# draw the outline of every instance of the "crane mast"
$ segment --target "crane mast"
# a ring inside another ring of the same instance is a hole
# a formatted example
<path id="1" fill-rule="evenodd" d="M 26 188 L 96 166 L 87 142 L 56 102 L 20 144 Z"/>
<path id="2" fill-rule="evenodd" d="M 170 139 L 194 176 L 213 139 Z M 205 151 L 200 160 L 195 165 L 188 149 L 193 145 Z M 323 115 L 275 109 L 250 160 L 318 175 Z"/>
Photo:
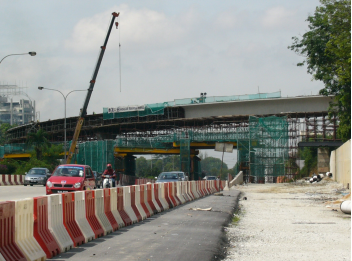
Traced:
<path id="1" fill-rule="evenodd" d="M 66 161 L 67 164 L 71 163 L 72 158 L 74 154 L 78 139 L 82 126 L 84 122 L 84 119 L 87 114 L 87 109 L 93 90 L 99 70 L 105 51 L 109 38 L 114 22 L 115 18 L 119 17 L 119 13 L 113 12 L 111 21 L 108 30 L 103 46 L 101 46 L 100 54 L 97 61 L 95 69 L 93 73 L 85 100 L 79 116 L 71 144 Z M 118 24 L 116 21 L 115 25 L 118 26 Z"/>

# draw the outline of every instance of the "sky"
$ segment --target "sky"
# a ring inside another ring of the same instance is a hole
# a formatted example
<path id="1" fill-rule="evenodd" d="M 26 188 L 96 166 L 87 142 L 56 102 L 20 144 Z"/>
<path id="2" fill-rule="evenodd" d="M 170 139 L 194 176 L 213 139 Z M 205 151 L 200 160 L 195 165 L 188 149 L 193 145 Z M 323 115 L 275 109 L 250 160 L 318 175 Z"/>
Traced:
<path id="1" fill-rule="evenodd" d="M 38 52 L 36 56 L 23 55 L 6 57 L 0 65 L 0 84 L 15 84 L 25 88 L 26 95 L 35 100 L 40 122 L 64 117 L 64 100 L 60 93 L 48 90 L 38 90 L 38 86 L 59 90 L 65 95 L 74 90 L 84 90 L 88 88 L 113 12 L 119 12 L 119 30 L 113 27 L 88 108 L 88 114 L 102 113 L 104 107 L 115 107 L 129 105 L 139 105 L 169 101 L 176 99 L 199 97 L 199 93 L 206 92 L 208 96 L 240 95 L 281 91 L 282 96 L 316 95 L 323 86 L 321 82 L 313 81 L 305 67 L 297 67 L 296 64 L 304 59 L 287 48 L 292 42 L 292 36 L 302 36 L 308 29 L 307 16 L 313 14 L 315 9 L 319 4 L 319 0 L 269 0 L 265 1 L 255 0 L 250 1 L 230 0 L 215 1 L 207 0 L 177 0 L 111 1 L 55 0 L 9 1 L 0 0 L 1 33 L 0 50 L 0 60 L 7 55 L 32 51 Z M 78 116 L 86 95 L 84 91 L 70 93 L 67 99 L 67 117 Z"/>

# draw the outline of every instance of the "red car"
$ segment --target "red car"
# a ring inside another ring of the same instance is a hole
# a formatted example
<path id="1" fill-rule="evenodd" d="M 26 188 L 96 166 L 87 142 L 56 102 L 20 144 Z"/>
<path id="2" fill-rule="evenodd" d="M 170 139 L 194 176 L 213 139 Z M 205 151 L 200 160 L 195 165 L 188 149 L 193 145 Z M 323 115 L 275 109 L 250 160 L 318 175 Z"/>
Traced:
<path id="1" fill-rule="evenodd" d="M 64 164 L 56 167 L 51 177 L 47 180 L 46 185 L 46 195 L 57 193 L 73 192 L 77 191 L 86 190 L 91 190 L 96 188 L 95 178 L 91 169 L 89 165 L 68 164 Z"/>

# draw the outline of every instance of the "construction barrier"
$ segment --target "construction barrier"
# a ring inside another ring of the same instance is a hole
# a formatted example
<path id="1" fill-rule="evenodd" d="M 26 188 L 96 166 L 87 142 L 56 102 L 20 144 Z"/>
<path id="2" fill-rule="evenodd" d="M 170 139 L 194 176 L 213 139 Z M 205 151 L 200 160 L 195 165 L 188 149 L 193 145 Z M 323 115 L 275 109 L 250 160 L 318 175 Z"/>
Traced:
<path id="1" fill-rule="evenodd" d="M 160 207 L 162 211 L 166 210 L 168 209 L 168 205 L 166 201 L 162 198 L 161 188 L 161 184 L 163 183 L 155 183 L 154 185 L 154 189 L 156 200 Z"/>
<path id="2" fill-rule="evenodd" d="M 172 184 L 171 182 L 171 185 L 173 189 L 173 195 L 177 203 L 177 205 L 181 205 L 182 203 L 182 202 L 178 196 L 177 193 L 177 184 L 174 184 L 177 182 L 173 182 Z"/>
<path id="3" fill-rule="evenodd" d="M 33 232 L 34 237 L 37 241 L 45 253 L 47 258 L 52 258 L 60 253 L 60 247 L 49 230 L 48 225 L 48 198 L 45 196 L 41 197 L 33 197 L 34 202 L 34 206 L 33 210 L 34 216 L 34 228 L 33 226 L 34 234 Z"/>
<path id="4" fill-rule="evenodd" d="M 21 250 L 27 260 L 43 261 L 46 260 L 46 255 L 45 253 L 36 240 L 33 235 L 33 230 L 34 218 L 33 211 L 34 207 L 33 198 L 32 199 L 16 200 L 15 203 L 15 241 L 17 245 Z"/>
<path id="5" fill-rule="evenodd" d="M 24 183 L 24 177 L 25 175 L 6 174 L 0 174 L 0 186 L 17 185 L 23 185 Z"/>
<path id="6" fill-rule="evenodd" d="M 110 189 L 110 206 L 111 212 L 113 215 L 118 225 L 118 228 L 121 228 L 125 226 L 125 224 L 118 210 L 118 196 L 117 189 L 116 187 Z"/>
<path id="7" fill-rule="evenodd" d="M 128 214 L 125 212 L 124 207 L 124 195 L 123 188 L 117 188 L 117 209 L 120 215 L 124 222 L 125 226 L 127 226 L 132 225 L 132 221 Z"/>
<path id="8" fill-rule="evenodd" d="M 109 234 L 113 231 L 113 229 L 106 215 L 105 216 L 105 211 L 104 206 L 105 208 L 104 201 L 104 190 L 102 189 L 98 189 L 94 191 L 95 197 L 95 213 L 98 220 L 104 231 L 104 235 Z"/>
<path id="9" fill-rule="evenodd" d="M 86 217 L 95 235 L 95 239 L 96 238 L 103 236 L 105 232 L 102 226 L 96 216 L 95 205 L 95 196 L 94 191 L 90 190 L 86 190 L 85 193 L 85 199 L 86 213 Z"/>
<path id="10" fill-rule="evenodd" d="M 63 216 L 63 223 L 74 244 L 75 247 L 81 245 L 85 243 L 85 238 L 77 223 L 75 219 L 75 202 L 74 198 L 75 194 L 73 193 L 65 193 L 63 194 L 62 194 Z"/>
<path id="11" fill-rule="evenodd" d="M 111 210 L 111 203 L 110 188 L 109 190 L 108 188 L 103 190 L 104 198 L 104 211 L 105 215 L 107 218 L 111 226 L 113 231 L 119 230 L 118 229 L 119 227 L 117 222 Z"/>
<path id="12" fill-rule="evenodd" d="M 142 184 L 141 186 L 140 184 L 140 195 L 141 205 L 147 216 L 147 218 L 153 215 L 153 212 L 149 205 L 147 201 L 148 197 L 148 193 L 147 186 L 146 184 Z"/>
<path id="13" fill-rule="evenodd" d="M 123 196 L 124 202 L 124 210 L 128 215 L 132 221 L 132 223 L 137 223 L 138 221 L 138 219 L 132 207 L 131 202 L 131 187 L 127 186 L 128 187 L 123 187 L 123 192 L 124 198 Z"/>
<path id="14" fill-rule="evenodd" d="M 134 186 L 130 186 L 131 203 L 131 206 L 136 216 L 138 221 L 136 222 L 141 222 L 139 221 L 143 220 L 142 214 L 140 213 L 138 207 L 137 209 L 136 194 L 136 187 Z"/>
<path id="15" fill-rule="evenodd" d="M 80 229 L 85 239 L 85 243 L 89 242 L 95 238 L 95 234 L 92 229 L 86 217 L 85 195 L 85 191 L 77 191 L 79 192 L 75 192 L 74 201 L 75 199 L 75 218 L 76 222 Z"/>
<path id="16" fill-rule="evenodd" d="M 155 200 L 154 193 L 154 191 L 153 184 L 147 184 L 147 202 L 149 206 L 152 210 L 154 214 L 156 214 L 160 212 L 161 210 Z"/>
<path id="17" fill-rule="evenodd" d="M 143 220 L 147 218 L 147 215 L 142 205 L 141 190 L 141 186 L 139 185 L 135 185 L 131 187 L 134 189 L 135 199 L 135 205 L 139 213 Z M 143 199 L 144 197 L 144 192 L 143 194 Z M 132 199 L 132 203 L 133 205 L 133 201 Z"/>
<path id="18" fill-rule="evenodd" d="M 26 258 L 15 242 L 15 202 L 0 202 L 0 253 L 5 260 L 11 260 L 26 261 Z"/>
<path id="19" fill-rule="evenodd" d="M 170 182 L 171 183 L 167 183 L 166 186 L 168 191 L 168 195 L 170 199 L 171 200 L 174 207 L 175 207 L 179 205 L 174 196 L 174 187 L 172 183 Z"/>
<path id="20" fill-rule="evenodd" d="M 165 186 L 166 183 L 158 183 L 159 187 L 159 198 L 160 200 L 163 205 L 165 211 L 166 210 L 172 208 L 173 206 L 170 201 L 167 197 L 166 193 Z"/>
<path id="21" fill-rule="evenodd" d="M 51 233 L 54 237 L 57 243 L 59 244 L 61 252 L 65 252 L 73 248 L 74 244 L 63 223 L 63 216 L 62 195 L 60 194 L 55 194 L 57 195 L 52 195 L 48 196 L 48 227 Z"/>

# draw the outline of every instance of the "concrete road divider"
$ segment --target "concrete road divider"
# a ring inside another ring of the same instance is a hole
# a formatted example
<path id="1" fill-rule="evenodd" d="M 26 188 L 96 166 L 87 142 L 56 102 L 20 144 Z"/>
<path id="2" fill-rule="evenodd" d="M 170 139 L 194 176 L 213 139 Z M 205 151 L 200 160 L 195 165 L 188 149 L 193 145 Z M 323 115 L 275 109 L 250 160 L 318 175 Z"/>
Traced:
<path id="1" fill-rule="evenodd" d="M 85 243 L 89 242 L 95 238 L 95 235 L 86 217 L 85 195 L 85 191 L 77 191 L 79 192 L 75 192 L 74 201 L 75 199 L 75 218 L 76 222 L 80 229 L 85 239 Z"/>
<path id="2" fill-rule="evenodd" d="M 158 212 L 159 213 L 163 211 L 163 209 L 162 205 L 159 200 L 158 193 L 157 189 L 159 188 L 156 186 L 156 183 L 152 183 L 154 184 L 148 184 L 148 188 L 149 186 L 150 185 L 151 185 L 151 191 L 152 199 L 152 203 L 153 203 L 155 207 Z"/>
<path id="3" fill-rule="evenodd" d="M 195 198 L 195 197 L 192 192 L 191 185 L 191 181 L 188 181 L 186 182 L 187 186 L 187 193 L 191 199 L 192 200 L 196 199 Z"/>
<path id="4" fill-rule="evenodd" d="M 184 204 L 186 201 L 182 194 L 182 183 L 180 182 L 176 182 L 177 190 L 176 194 L 178 199 L 181 201 L 181 204 Z"/>
<path id="5" fill-rule="evenodd" d="M 104 235 L 109 234 L 114 231 L 113 230 L 113 229 L 106 215 L 105 216 L 104 201 L 104 193 L 103 189 L 96 189 L 98 190 L 94 190 L 95 198 L 95 213 L 97 218 L 104 230 Z"/>
<path id="6" fill-rule="evenodd" d="M 62 198 L 61 194 L 54 194 L 56 195 L 52 195 L 48 196 L 48 227 L 50 231 L 54 237 L 57 243 L 59 244 L 61 252 L 65 252 L 73 248 L 74 244 L 63 223 L 63 213 Z"/>
<path id="7" fill-rule="evenodd" d="M 105 232 L 102 226 L 96 216 L 95 205 L 95 196 L 94 191 L 91 190 L 87 191 L 86 189 L 85 194 L 85 199 L 86 213 L 86 217 L 95 235 L 95 239 L 96 238 L 103 236 Z"/>
<path id="8" fill-rule="evenodd" d="M 129 186 L 125 186 L 124 188 L 123 186 L 123 192 L 124 198 L 123 196 L 124 202 L 124 210 L 128 215 L 132 221 L 132 223 L 137 223 L 138 221 L 138 219 L 133 209 L 132 210 L 131 199 L 131 189 Z"/>
<path id="9" fill-rule="evenodd" d="M 139 208 L 137 206 L 138 203 L 136 199 L 137 195 L 135 194 L 137 194 L 136 187 L 134 186 L 130 186 L 131 202 L 131 206 L 138 220 L 139 223 L 142 219 L 143 221 L 143 217 L 139 210 Z"/>
<path id="10" fill-rule="evenodd" d="M 171 183 L 167 183 L 168 197 L 169 195 L 170 200 L 171 200 L 174 207 L 178 206 L 179 205 L 177 201 L 174 196 L 174 187 L 173 183 L 176 183 L 174 182 L 169 182 Z"/>
<path id="11" fill-rule="evenodd" d="M 147 191 L 147 203 L 152 210 L 155 215 L 161 211 L 158 205 L 155 200 L 154 195 L 154 193 L 153 184 L 148 184 L 146 185 Z"/>
<path id="12" fill-rule="evenodd" d="M 37 241 L 45 253 L 47 258 L 51 258 L 58 255 L 60 252 L 60 247 L 49 230 L 48 225 L 48 198 L 45 196 L 41 197 L 33 197 L 34 203 L 34 207 L 33 211 L 34 215 L 34 228 L 33 226 L 34 234 L 33 232 L 34 237 Z"/>
<path id="13" fill-rule="evenodd" d="M 5 260 L 9 260 L 26 261 L 26 258 L 20 249 L 17 245 L 15 241 L 15 202 L 0 202 L 0 253 Z"/>
<path id="14" fill-rule="evenodd" d="M 111 189 L 105 189 L 103 190 L 104 198 L 104 211 L 105 215 L 110 223 L 111 226 L 113 230 L 114 231 L 118 230 L 119 227 L 117 222 L 111 210 L 111 197 L 110 193 Z"/>
<path id="15" fill-rule="evenodd" d="M 131 187 L 134 187 L 135 193 L 135 203 L 136 207 L 142 218 L 142 220 L 146 219 L 148 217 L 147 213 L 149 213 L 148 209 L 145 207 L 146 208 L 147 212 L 145 211 L 142 205 L 142 196 L 144 200 L 144 190 L 143 192 L 143 196 L 142 193 L 141 185 L 135 185 Z M 145 205 L 143 201 L 144 207 Z M 132 202 L 133 204 L 133 201 Z"/>
<path id="16" fill-rule="evenodd" d="M 177 203 L 177 205 L 181 205 L 182 203 L 182 202 L 178 195 L 178 187 L 177 183 L 179 182 L 174 182 L 172 183 L 173 191 L 173 195 Z"/>
<path id="17" fill-rule="evenodd" d="M 147 218 L 153 215 L 153 211 L 152 210 L 147 202 L 147 196 L 148 198 L 147 191 L 147 185 L 143 184 L 141 185 L 140 186 L 140 195 L 141 205 L 147 216 Z"/>
<path id="18" fill-rule="evenodd" d="M 110 204 L 111 211 L 118 225 L 118 228 L 121 228 L 125 226 L 125 224 L 118 210 L 118 206 L 117 208 L 118 202 L 118 198 L 117 189 L 116 187 L 110 189 Z"/>
<path id="19" fill-rule="evenodd" d="M 124 194 L 122 186 L 121 188 L 117 188 L 117 209 L 120 215 L 124 222 L 125 226 L 133 225 L 132 224 L 132 220 L 129 216 L 124 209 Z"/>
<path id="20" fill-rule="evenodd" d="M 33 223 L 34 225 L 33 209 L 34 207 L 33 198 L 29 199 L 19 200 L 15 200 L 15 241 L 17 245 L 21 250 L 27 260 L 36 261 L 42 261 L 46 260 L 46 255 L 36 240 L 33 235 Z"/>
<path id="21" fill-rule="evenodd" d="M 65 193 L 63 194 L 62 194 L 63 216 L 63 223 L 73 242 L 75 247 L 81 245 L 85 243 L 85 238 L 77 223 L 75 219 L 75 202 L 74 198 L 75 194 L 73 193 Z"/>

